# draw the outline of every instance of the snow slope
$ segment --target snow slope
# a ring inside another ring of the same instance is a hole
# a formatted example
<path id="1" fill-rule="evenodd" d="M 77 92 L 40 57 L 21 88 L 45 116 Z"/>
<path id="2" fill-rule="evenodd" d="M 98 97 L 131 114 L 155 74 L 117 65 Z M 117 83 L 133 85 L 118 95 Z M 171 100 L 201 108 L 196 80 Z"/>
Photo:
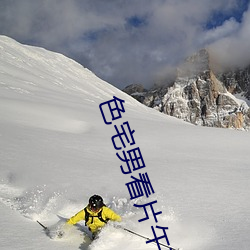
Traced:
<path id="1" fill-rule="evenodd" d="M 52 228 L 60 222 L 58 215 L 67 218 L 79 211 L 87 204 L 89 196 L 96 193 L 102 195 L 107 205 L 123 217 L 122 226 L 149 237 L 153 237 L 150 227 L 157 225 L 170 227 L 167 233 L 171 245 L 188 250 L 235 249 L 248 250 L 250 246 L 249 232 L 250 190 L 249 150 L 250 136 L 248 132 L 200 127 L 193 126 L 162 114 L 143 106 L 132 98 L 97 77 L 91 72 L 75 62 L 61 55 L 39 48 L 22 45 L 7 37 L 0 36 L 0 197 L 1 224 L 0 249 L 87 249 L 91 250 L 118 249 L 128 250 L 147 249 L 158 249 L 155 244 L 145 244 L 145 240 L 113 227 L 112 223 L 104 229 L 97 240 L 91 244 L 88 238 L 83 235 L 84 223 L 69 229 L 63 239 L 49 239 L 35 220 L 41 221 Z M 134 131 L 136 146 L 140 147 L 146 166 L 142 173 L 147 172 L 156 193 L 146 198 L 131 200 L 125 183 L 131 181 L 130 176 L 122 174 L 120 168 L 121 162 L 117 157 L 111 139 L 115 135 L 114 124 L 118 126 L 127 120 Z M 126 112 L 111 125 L 105 125 L 99 108 L 99 104 L 112 99 L 114 96 L 123 99 Z M 157 224 L 151 219 L 139 223 L 138 220 L 145 217 L 143 210 L 133 207 L 134 203 L 142 204 L 156 199 L 155 211 L 162 211 Z"/>

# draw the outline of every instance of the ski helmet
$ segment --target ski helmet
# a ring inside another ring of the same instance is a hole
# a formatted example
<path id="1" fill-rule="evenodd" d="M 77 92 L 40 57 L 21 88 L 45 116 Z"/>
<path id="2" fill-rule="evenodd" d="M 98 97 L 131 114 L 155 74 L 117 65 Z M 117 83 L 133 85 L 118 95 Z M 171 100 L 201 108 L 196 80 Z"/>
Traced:
<path id="1" fill-rule="evenodd" d="M 102 197 L 98 195 L 94 195 L 90 197 L 89 201 L 89 205 L 92 211 L 93 210 L 99 210 L 104 205 Z"/>

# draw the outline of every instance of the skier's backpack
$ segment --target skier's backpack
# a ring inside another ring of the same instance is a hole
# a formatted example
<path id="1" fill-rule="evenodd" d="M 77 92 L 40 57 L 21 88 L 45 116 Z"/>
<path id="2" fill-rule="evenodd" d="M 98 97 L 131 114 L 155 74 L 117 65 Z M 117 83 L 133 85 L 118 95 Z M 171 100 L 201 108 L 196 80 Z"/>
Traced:
<path id="1" fill-rule="evenodd" d="M 105 223 L 106 223 L 110 220 L 109 219 L 105 220 L 102 218 L 102 210 L 96 215 L 98 216 L 94 216 L 90 215 L 91 214 L 87 211 L 87 207 L 84 208 L 85 214 L 85 226 L 87 226 L 87 222 L 88 222 L 91 216 L 92 220 L 90 224 L 94 223 L 93 222 L 94 217 L 98 217 L 99 220 Z"/>

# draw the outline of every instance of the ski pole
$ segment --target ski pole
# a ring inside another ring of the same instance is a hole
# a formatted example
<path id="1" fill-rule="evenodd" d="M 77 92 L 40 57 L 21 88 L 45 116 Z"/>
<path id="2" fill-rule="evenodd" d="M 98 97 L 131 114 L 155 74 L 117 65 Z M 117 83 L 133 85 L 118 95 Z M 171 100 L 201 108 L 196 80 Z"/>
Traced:
<path id="1" fill-rule="evenodd" d="M 42 226 L 46 231 L 47 227 L 42 224 L 42 223 L 37 220 L 37 223 Z"/>
<path id="2" fill-rule="evenodd" d="M 48 232 L 50 230 L 40 222 L 37 220 L 37 223 L 41 226 L 42 226 L 45 231 Z"/>
<path id="3" fill-rule="evenodd" d="M 121 227 L 123 228 L 122 229 L 130 233 L 138 236 L 145 239 L 150 240 L 151 240 L 151 239 L 142 235 L 132 231 L 126 228 Z M 159 245 L 166 247 L 170 249 L 177 250 L 181 250 L 179 248 L 175 248 L 169 245 L 168 245 L 158 242 Z M 156 244 L 158 243 L 154 242 L 152 242 Z"/>
<path id="4" fill-rule="evenodd" d="M 41 226 L 42 226 L 47 236 L 50 236 L 48 237 L 53 238 L 53 236 L 49 234 L 51 233 L 49 228 L 47 227 L 37 220 L 37 223 Z M 64 232 L 59 230 L 59 231 L 56 232 L 56 236 L 59 238 L 62 238 L 64 234 Z"/>

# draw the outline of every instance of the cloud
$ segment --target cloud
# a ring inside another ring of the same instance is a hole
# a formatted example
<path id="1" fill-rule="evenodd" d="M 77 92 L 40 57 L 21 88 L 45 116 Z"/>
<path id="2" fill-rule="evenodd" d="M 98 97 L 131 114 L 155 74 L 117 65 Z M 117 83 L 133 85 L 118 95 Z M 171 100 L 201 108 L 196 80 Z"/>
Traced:
<path id="1" fill-rule="evenodd" d="M 76 60 L 105 80 L 121 88 L 131 83 L 142 83 L 148 87 L 155 82 L 164 80 L 168 72 L 183 59 L 199 49 L 212 44 L 212 48 L 223 57 L 226 50 L 222 53 L 223 46 L 230 48 L 242 43 L 242 50 L 249 48 L 244 40 L 249 39 L 249 15 L 247 11 L 241 21 L 232 15 L 242 7 L 237 0 L 209 0 L 184 0 L 180 1 L 170 0 L 132 0 L 128 1 L 118 0 L 74 0 L 70 1 L 64 0 L 51 0 L 37 1 L 29 0 L 15 1 L 1 0 L 0 5 L 0 33 L 7 35 L 21 42 L 44 47 L 64 54 Z M 218 16 L 222 16 L 223 22 L 218 22 Z M 208 23 L 213 24 L 213 28 L 208 28 Z"/>
<path id="2" fill-rule="evenodd" d="M 250 9 L 244 13 L 241 23 L 238 23 L 236 28 L 220 39 L 215 39 L 215 41 L 210 44 L 210 51 L 214 54 L 215 59 L 218 63 L 223 65 L 226 67 L 236 67 L 234 66 L 242 67 L 246 66 L 250 64 L 250 58 L 249 54 L 250 48 Z M 221 29 L 227 29 L 226 24 L 219 28 Z"/>
<path id="3" fill-rule="evenodd" d="M 233 17 L 228 20 L 225 20 L 223 24 L 222 25 L 212 29 L 204 31 L 204 32 L 200 39 L 200 43 L 203 44 L 210 44 L 214 42 L 218 41 L 226 37 L 230 36 L 238 31 L 240 27 L 240 25 Z"/>

